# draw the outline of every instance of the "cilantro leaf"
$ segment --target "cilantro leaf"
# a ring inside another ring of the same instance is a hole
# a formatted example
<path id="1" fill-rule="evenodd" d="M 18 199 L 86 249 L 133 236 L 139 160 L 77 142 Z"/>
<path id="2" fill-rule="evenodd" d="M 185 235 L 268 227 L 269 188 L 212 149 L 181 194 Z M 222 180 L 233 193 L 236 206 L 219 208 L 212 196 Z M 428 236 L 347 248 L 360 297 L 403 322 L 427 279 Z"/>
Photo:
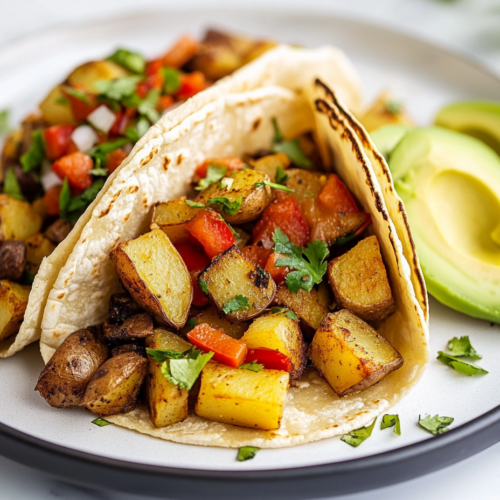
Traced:
<path id="1" fill-rule="evenodd" d="M 146 116 L 150 121 L 152 123 L 156 122 L 159 118 L 159 114 L 156 108 L 160 95 L 160 90 L 155 89 L 148 92 L 148 93 L 138 106 L 137 108 L 140 114 Z"/>
<path id="2" fill-rule="evenodd" d="M 56 103 L 63 106 L 68 106 L 70 104 L 69 100 L 65 97 L 61 96 L 56 99 Z"/>
<path id="3" fill-rule="evenodd" d="M 103 168 L 96 168 L 89 170 L 89 173 L 94 176 L 101 176 L 106 177 L 108 176 L 108 172 L 107 169 Z"/>
<path id="4" fill-rule="evenodd" d="M 288 180 L 290 176 L 286 173 L 282 167 L 278 166 L 276 170 L 275 177 L 275 183 L 284 185 Z"/>
<path id="5" fill-rule="evenodd" d="M 107 154 L 112 152 L 129 143 L 129 138 L 120 138 L 113 141 L 109 141 L 99 144 L 91 149 L 86 153 L 94 159 L 96 164 L 96 168 L 100 168 L 101 163 L 107 162 Z"/>
<path id="6" fill-rule="evenodd" d="M 153 349 L 147 348 L 146 350 L 148 355 L 156 362 L 162 362 L 168 359 L 181 359 L 184 357 L 184 353 L 175 350 Z"/>
<path id="7" fill-rule="evenodd" d="M 23 201 L 25 200 L 19 183 L 17 178 L 13 167 L 11 167 L 6 170 L 4 181 L 3 192 L 13 198 Z"/>
<path id="8" fill-rule="evenodd" d="M 134 127 L 128 126 L 125 131 L 125 135 L 131 143 L 135 143 L 149 130 L 150 124 L 147 118 L 141 116 Z"/>
<path id="9" fill-rule="evenodd" d="M 112 100 L 119 101 L 127 97 L 130 97 L 135 91 L 137 85 L 142 77 L 133 75 L 134 76 L 127 76 L 111 80 L 99 80 L 93 83 L 95 88 L 96 88 L 100 95 Z"/>
<path id="10" fill-rule="evenodd" d="M 124 49 L 120 48 L 113 54 L 106 59 L 109 60 L 129 70 L 134 73 L 140 74 L 144 73 L 146 65 L 146 61 L 141 54 Z"/>
<path id="11" fill-rule="evenodd" d="M 41 163 L 45 157 L 45 143 L 43 137 L 42 131 L 43 130 L 39 129 L 32 132 L 32 143 L 28 151 L 21 156 L 20 161 L 22 165 L 22 169 L 25 174 L 37 168 Z"/>
<path id="12" fill-rule="evenodd" d="M 243 308 L 249 308 L 250 304 L 248 298 L 242 295 L 238 295 L 224 304 L 222 309 L 225 314 L 229 314 Z"/>
<path id="13" fill-rule="evenodd" d="M 10 127 L 9 125 L 10 113 L 8 109 L 2 109 L 4 110 L 0 110 L 0 136 L 7 133 L 9 131 Z"/>
<path id="14" fill-rule="evenodd" d="M 274 308 L 269 312 L 272 314 L 279 314 L 285 312 L 286 312 L 285 317 L 286 317 L 295 321 L 299 321 L 299 319 L 296 313 L 292 311 L 285 308 L 281 308 L 277 307 L 278 308 Z"/>
<path id="15" fill-rule="evenodd" d="M 187 321 L 186 326 L 189 330 L 192 330 L 198 324 L 196 319 L 192 317 Z"/>
<path id="16" fill-rule="evenodd" d="M 283 141 L 283 136 L 279 128 L 276 117 L 272 117 L 272 122 L 274 130 L 274 136 L 272 140 L 273 143 L 278 143 Z"/>
<path id="17" fill-rule="evenodd" d="M 260 364 L 257 363 L 257 360 L 253 360 L 251 363 L 243 364 L 239 366 L 239 369 L 245 369 L 251 371 L 257 372 L 261 371 L 264 367 L 264 365 Z"/>
<path id="18" fill-rule="evenodd" d="M 86 94 L 82 91 L 78 89 L 68 86 L 64 86 L 63 89 L 65 93 L 70 95 L 78 99 L 83 102 L 89 106 L 93 106 L 92 105 Z"/>
<path id="19" fill-rule="evenodd" d="M 385 102 L 385 107 L 386 111 L 394 115 L 395 115 L 401 112 L 402 108 L 402 104 L 400 101 L 394 100 L 389 100 Z"/>
<path id="20" fill-rule="evenodd" d="M 460 359 L 442 351 L 438 351 L 437 359 L 452 368 L 456 371 L 465 375 L 471 376 L 476 375 L 482 375 L 490 373 L 482 368 L 472 364 L 465 362 Z"/>
<path id="21" fill-rule="evenodd" d="M 180 73 L 177 69 L 170 67 L 161 68 L 161 72 L 163 76 L 164 82 L 163 87 L 165 94 L 172 94 L 176 93 L 179 89 L 181 85 L 180 77 Z"/>
<path id="22" fill-rule="evenodd" d="M 383 430 L 384 429 L 389 428 L 394 426 L 394 430 L 393 430 L 396 435 L 401 436 L 401 427 L 400 422 L 399 415 L 395 414 L 396 415 L 385 414 L 383 417 L 380 428 Z"/>
<path id="23" fill-rule="evenodd" d="M 420 414 L 419 417 L 418 424 L 424 429 L 428 431 L 434 435 L 438 435 L 448 431 L 448 427 L 454 422 L 454 418 L 450 417 L 442 417 L 436 414 L 436 415 L 432 417 L 428 414 L 424 419 Z"/>
<path id="24" fill-rule="evenodd" d="M 61 217 L 63 219 L 67 211 L 71 198 L 71 193 L 67 177 L 65 177 L 63 183 L 59 198 L 59 205 Z"/>
<path id="25" fill-rule="evenodd" d="M 195 202 L 191 200 L 185 200 L 185 203 L 192 208 L 206 208 L 204 204 L 197 202 Z"/>
<path id="26" fill-rule="evenodd" d="M 237 460 L 240 461 L 245 461 L 251 459 L 253 459 L 258 451 L 261 449 L 257 447 L 245 446 L 239 449 L 237 456 Z"/>
<path id="27" fill-rule="evenodd" d="M 96 197 L 103 186 L 105 182 L 105 178 L 100 178 L 94 181 L 90 188 L 87 189 L 79 195 L 75 197 L 71 197 L 71 195 L 67 178 L 65 178 L 59 200 L 61 218 L 75 224 L 79 218 Z"/>
<path id="28" fill-rule="evenodd" d="M 470 340 L 468 336 L 463 336 L 459 338 L 455 337 L 448 342 L 447 346 L 453 356 L 458 357 L 468 357 L 474 359 L 482 359 L 482 355 L 479 354 L 472 346 Z"/>
<path id="29" fill-rule="evenodd" d="M 208 294 L 208 286 L 206 282 L 202 279 L 198 279 L 198 283 L 201 290 L 204 294 Z"/>
<path id="30" fill-rule="evenodd" d="M 190 390 L 196 381 L 202 370 L 215 353 L 211 352 L 205 354 L 201 354 L 201 351 L 197 351 L 196 357 L 190 357 L 179 359 L 169 359 L 168 361 L 164 361 L 161 367 L 161 372 L 172 384 L 177 385 L 181 388 L 186 390 Z"/>
<path id="31" fill-rule="evenodd" d="M 329 252 L 326 243 L 319 240 L 308 244 L 307 248 L 296 247 L 278 227 L 274 232 L 273 239 L 275 243 L 275 252 L 286 255 L 286 257 L 280 257 L 276 263 L 276 267 L 288 267 L 294 271 L 287 274 L 285 282 L 289 290 L 293 293 L 297 293 L 301 288 L 309 292 L 315 284 L 320 283 L 327 269 L 327 263 L 324 261 Z"/>
<path id="32" fill-rule="evenodd" d="M 280 190 L 287 192 L 294 192 L 294 190 L 280 184 L 275 183 L 265 180 L 253 184 L 257 187 L 262 187 L 266 185 L 275 189 Z"/>
<path id="33" fill-rule="evenodd" d="M 235 215 L 239 210 L 242 204 L 242 197 L 239 197 L 236 201 L 232 202 L 225 197 L 216 197 L 210 199 L 207 203 L 208 206 L 216 205 L 220 205 L 220 207 L 225 214 L 230 215 Z"/>
<path id="34" fill-rule="evenodd" d="M 101 418 L 97 418 L 90 422 L 100 427 L 105 427 L 103 426 L 111 425 L 111 423 Z"/>
<path id="35" fill-rule="evenodd" d="M 291 162 L 300 167 L 307 168 L 311 168 L 313 164 L 309 158 L 305 155 L 300 147 L 300 143 L 299 139 L 294 139 L 292 140 L 283 142 L 275 144 L 270 150 L 274 153 L 283 153 L 289 158 Z"/>
<path id="36" fill-rule="evenodd" d="M 196 190 L 201 191 L 205 189 L 211 185 L 221 180 L 225 175 L 227 171 L 226 167 L 215 164 L 210 164 L 207 169 L 207 173 L 205 178 L 201 179 L 197 186 L 195 188 Z"/>
<path id="37" fill-rule="evenodd" d="M 367 439 L 371 436 L 374 427 L 376 422 L 377 418 L 375 418 L 370 426 L 357 429 L 350 432 L 342 436 L 341 440 L 354 447 L 358 446 Z"/>
<path id="38" fill-rule="evenodd" d="M 35 276 L 32 272 L 25 268 L 21 279 L 21 283 L 27 285 L 32 285 L 34 281 L 35 277 Z"/>

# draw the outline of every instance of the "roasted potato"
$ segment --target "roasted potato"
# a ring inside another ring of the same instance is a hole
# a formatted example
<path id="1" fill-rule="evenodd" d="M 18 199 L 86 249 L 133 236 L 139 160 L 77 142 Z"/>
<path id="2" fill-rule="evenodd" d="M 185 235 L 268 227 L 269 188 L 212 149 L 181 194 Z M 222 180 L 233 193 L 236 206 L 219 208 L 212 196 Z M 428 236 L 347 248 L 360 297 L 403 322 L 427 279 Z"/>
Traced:
<path id="1" fill-rule="evenodd" d="M 119 294 L 115 294 L 111 296 L 109 304 L 108 319 L 109 322 L 115 324 L 121 324 L 132 316 L 142 313 L 143 311 L 135 301 L 126 293 L 121 293 Z"/>
<path id="2" fill-rule="evenodd" d="M 349 311 L 344 309 L 335 313 L 331 313 L 323 320 L 310 345 L 309 356 L 320 375 L 325 378 L 335 392 L 340 397 L 365 389 L 376 383 L 388 374 L 402 366 L 403 358 L 382 335 L 378 334 L 376 330 Z"/>
<path id="3" fill-rule="evenodd" d="M 39 214 L 42 220 L 44 220 L 47 215 L 47 211 L 46 204 L 43 198 L 36 198 L 32 203 L 32 207 L 35 212 Z"/>
<path id="4" fill-rule="evenodd" d="M 329 307 L 332 303 L 329 292 L 328 287 L 325 283 L 321 283 L 316 290 L 314 287 L 310 292 L 300 289 L 296 294 L 289 291 L 286 285 L 280 287 L 278 293 L 278 299 L 280 303 L 294 311 L 300 319 L 304 334 L 307 338 L 311 338 L 319 327 L 322 320 L 329 312 Z"/>
<path id="5" fill-rule="evenodd" d="M 190 235 L 185 228 L 185 224 L 194 218 L 200 210 L 189 206 L 185 203 L 186 197 L 164 203 L 160 203 L 155 206 L 152 222 L 158 225 L 161 230 L 165 232 L 172 242 L 174 244 L 186 239 L 189 239 Z"/>
<path id="6" fill-rule="evenodd" d="M 121 243 L 110 255 L 120 279 L 134 300 L 145 310 L 153 314 L 159 323 L 171 325 L 178 329 L 183 327 L 188 317 L 193 291 L 190 275 L 183 260 L 165 233 L 158 228 L 133 240 Z"/>
<path id="7" fill-rule="evenodd" d="M 147 356 L 145 347 L 141 345 L 135 344 L 124 344 L 119 346 L 115 347 L 111 350 L 111 357 L 114 357 L 124 353 L 131 353 L 129 352 L 135 353 L 141 356 L 145 357 Z"/>
<path id="8" fill-rule="evenodd" d="M 36 275 L 44 257 L 49 256 L 55 248 L 55 245 L 46 237 L 40 233 L 36 233 L 28 238 L 26 241 L 26 266 L 27 270 Z"/>
<path id="9" fill-rule="evenodd" d="M 240 339 L 248 328 L 250 323 L 247 321 L 229 321 L 224 313 L 220 312 L 214 305 L 211 304 L 193 317 L 194 321 L 198 324 L 207 323 L 215 328 L 223 329 L 226 334 L 236 339 Z"/>
<path id="10" fill-rule="evenodd" d="M 42 223 L 42 219 L 38 213 L 33 209 L 29 203 L 15 199 L 5 194 L 0 194 L 0 241 L 19 240 L 23 241 L 40 230 Z"/>
<path id="11" fill-rule="evenodd" d="M 139 392 L 147 374 L 148 360 L 137 353 L 130 352 L 117 355 L 107 360 L 96 372 L 88 384 L 81 404 L 94 413 L 101 416 L 108 416 L 120 413 L 126 413 L 132 411 L 136 406 Z"/>
<path id="12" fill-rule="evenodd" d="M 7 241 L 0 245 L 0 280 L 19 280 L 23 275 L 26 265 L 26 246 L 24 242 L 20 241 Z"/>
<path id="13" fill-rule="evenodd" d="M 73 227 L 71 223 L 62 219 L 58 219 L 47 228 L 45 232 L 45 236 L 52 242 L 57 245 L 63 241 L 71 231 Z"/>
<path id="14" fill-rule="evenodd" d="M 257 160 L 252 161 L 252 167 L 257 171 L 263 172 L 268 175 L 271 181 L 275 182 L 276 172 L 279 166 L 284 170 L 290 166 L 290 161 L 287 155 L 283 153 L 277 153 L 262 157 Z"/>
<path id="15" fill-rule="evenodd" d="M 196 414 L 201 417 L 220 422 L 263 430 L 279 429 L 285 405 L 286 396 L 289 385 L 289 373 L 279 370 L 262 370 L 258 372 L 242 369 L 237 369 L 214 363 L 208 363 L 203 370 L 201 377 L 201 385 L 195 409 Z"/>
<path id="16" fill-rule="evenodd" d="M 247 245 L 250 240 L 251 236 L 251 235 L 242 229 L 238 227 L 233 227 L 233 229 L 237 235 L 236 237 L 235 235 L 235 245 L 241 250 Z"/>
<path id="17" fill-rule="evenodd" d="M 189 391 L 183 389 L 178 386 L 171 383 L 161 372 L 161 363 L 149 358 L 149 377 L 147 383 L 147 396 L 151 419 L 153 423 L 156 427 L 162 427 L 182 421 L 188 416 L 188 403 Z M 176 350 L 174 351 L 185 352 L 193 346 L 178 336 L 164 329 L 155 329 L 153 336 L 146 339 L 146 346 L 151 349 Z"/>
<path id="18" fill-rule="evenodd" d="M 129 72 L 121 66 L 109 60 L 98 60 L 83 64 L 72 71 L 67 80 L 70 86 L 78 86 L 87 92 L 96 94 L 99 92 L 94 85 L 96 81 L 105 80 L 114 80 L 129 75 Z"/>
<path id="19" fill-rule="evenodd" d="M 364 321 L 375 321 L 383 319 L 395 311 L 395 306 L 385 267 L 383 262 L 377 237 L 373 235 L 362 240 L 353 248 L 344 254 L 332 260 L 328 266 L 328 279 L 335 296 L 337 303 L 343 307 L 352 311 Z"/>
<path id="20" fill-rule="evenodd" d="M 25 286 L 6 280 L 0 280 L 0 341 L 1 341 L 17 333 L 23 321 L 26 308 L 31 288 L 30 286 Z"/>
<path id="21" fill-rule="evenodd" d="M 88 384 L 98 369 L 106 360 L 109 354 L 108 348 L 98 339 L 95 328 L 80 329 L 68 336 L 55 352 L 41 373 L 35 388 L 46 400 L 52 406 L 58 408 L 76 406 L 80 404 L 85 393 Z"/>
<path id="22" fill-rule="evenodd" d="M 307 348 L 298 322 L 286 316 L 288 311 L 284 311 L 277 313 L 269 313 L 254 320 L 241 339 L 247 344 L 249 349 L 260 348 L 266 348 L 276 350 L 288 357 L 293 366 L 293 370 L 290 374 L 291 380 L 299 380 L 307 364 Z"/>
<path id="23" fill-rule="evenodd" d="M 107 341 L 112 343 L 129 342 L 135 339 L 144 338 L 153 334 L 154 325 L 152 317 L 146 313 L 142 313 L 130 317 L 124 321 L 121 325 L 115 324 L 108 321 L 105 322 L 103 328 L 103 336 Z"/>
<path id="24" fill-rule="evenodd" d="M 54 125 L 75 124 L 76 122 L 69 102 L 66 96 L 62 92 L 62 85 L 58 85 L 52 89 L 39 105 L 39 108 L 45 121 L 50 125 Z"/>
<path id="25" fill-rule="evenodd" d="M 217 182 L 202 191 L 196 196 L 195 201 L 206 205 L 211 199 L 220 197 L 226 198 L 231 202 L 236 202 L 240 197 L 242 200 L 241 205 L 237 212 L 233 215 L 229 215 L 222 210 L 219 204 L 211 206 L 222 215 L 226 221 L 232 224 L 243 224 L 254 220 L 258 218 L 272 200 L 272 191 L 270 187 L 266 185 L 256 186 L 256 184 L 271 179 L 264 173 L 249 169 L 243 169 L 229 173 L 228 177 L 233 178 L 233 183 L 230 189 L 221 188 L 221 183 Z"/>
<path id="26" fill-rule="evenodd" d="M 254 317 L 261 313 L 272 301 L 276 292 L 276 285 L 267 271 L 257 267 L 238 250 L 236 246 L 232 246 L 227 250 L 214 258 L 210 265 L 201 273 L 198 279 L 201 288 L 220 311 L 224 313 L 229 320 L 236 321 L 243 321 Z M 233 307 L 228 303 L 239 296 L 243 296 L 251 306 L 238 308 Z"/>

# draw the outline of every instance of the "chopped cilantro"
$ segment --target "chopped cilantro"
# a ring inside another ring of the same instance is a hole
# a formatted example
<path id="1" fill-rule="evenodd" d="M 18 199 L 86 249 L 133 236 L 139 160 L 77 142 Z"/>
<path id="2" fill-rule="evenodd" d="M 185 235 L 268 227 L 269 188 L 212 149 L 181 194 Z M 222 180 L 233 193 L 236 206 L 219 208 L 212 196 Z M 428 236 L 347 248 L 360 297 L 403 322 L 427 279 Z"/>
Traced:
<path id="1" fill-rule="evenodd" d="M 278 308 L 274 308 L 270 311 L 272 315 L 273 314 L 278 314 L 282 313 L 286 311 L 285 317 L 286 315 L 286 317 L 295 321 L 299 321 L 299 320 L 298 316 L 294 312 L 284 308 L 280 308 L 276 307 Z"/>
<path id="2" fill-rule="evenodd" d="M 468 376 L 489 374 L 489 372 L 482 368 L 472 364 L 465 362 L 460 359 L 442 351 L 438 351 L 437 359 L 452 368 L 456 371 L 463 374 Z"/>
<path id="3" fill-rule="evenodd" d="M 266 185 L 275 189 L 276 189 L 288 192 L 294 192 L 294 190 L 286 187 L 280 184 L 275 183 L 265 180 L 253 184 L 257 187 L 262 187 Z"/>
<path id="4" fill-rule="evenodd" d="M 22 169 L 25 174 L 37 168 L 41 163 L 45 157 L 45 145 L 43 137 L 42 130 L 39 129 L 32 132 L 32 143 L 30 147 L 27 152 L 22 155 L 20 159 L 22 165 Z"/>
<path id="5" fill-rule="evenodd" d="M 272 122 L 274 130 L 274 136 L 272 140 L 273 143 L 278 143 L 283 141 L 283 136 L 279 128 L 276 117 L 272 117 Z"/>
<path id="6" fill-rule="evenodd" d="M 202 279 L 198 279 L 198 283 L 201 290 L 204 294 L 208 294 L 208 286 L 206 282 Z"/>
<path id="7" fill-rule="evenodd" d="M 226 167 L 214 164 L 208 165 L 206 177 L 200 180 L 199 184 L 194 188 L 199 191 L 200 191 L 205 189 L 211 185 L 221 180 L 225 175 L 227 171 Z"/>
<path id="8" fill-rule="evenodd" d="M 207 203 L 208 206 L 216 205 L 220 205 L 223 212 L 228 215 L 235 215 L 239 210 L 242 204 L 242 196 L 233 202 L 224 197 L 216 197 L 210 199 Z"/>
<path id="9" fill-rule="evenodd" d="M 108 57 L 107 59 L 125 68 L 134 73 L 140 74 L 144 73 L 146 65 L 146 61 L 141 54 L 130 51 L 126 49 L 118 49 L 115 53 Z"/>
<path id="10" fill-rule="evenodd" d="M 111 425 L 111 423 L 101 418 L 97 418 L 90 422 L 100 427 L 105 427 L 103 426 Z"/>
<path id="11" fill-rule="evenodd" d="M 105 183 L 105 178 L 100 178 L 94 181 L 90 188 L 87 189 L 79 195 L 72 198 L 67 178 L 65 177 L 59 200 L 61 218 L 75 224 L 79 217 L 83 214 L 86 209 L 93 201 Z"/>
<path id="12" fill-rule="evenodd" d="M 206 208 L 204 204 L 197 202 L 195 202 L 191 200 L 185 200 L 185 203 L 192 208 Z"/>
<path id="13" fill-rule="evenodd" d="M 201 354 L 201 351 L 193 350 L 192 352 L 188 351 L 187 356 L 180 359 L 171 359 L 164 361 L 161 367 L 161 372 L 172 384 L 177 385 L 181 388 L 186 390 L 190 390 L 196 381 L 202 370 L 215 353 L 211 352 L 205 354 Z"/>
<path id="14" fill-rule="evenodd" d="M 160 69 L 163 76 L 164 82 L 163 87 L 165 94 L 175 94 L 179 89 L 181 85 L 180 77 L 180 73 L 177 69 L 169 67 Z"/>
<path id="15" fill-rule="evenodd" d="M 137 108 L 140 114 L 148 118 L 151 123 L 155 123 L 159 118 L 159 114 L 156 108 L 160 95 L 160 91 L 155 89 L 150 91 L 140 103 Z"/>
<path id="16" fill-rule="evenodd" d="M 102 143 L 90 149 L 87 154 L 93 158 L 95 162 L 95 168 L 100 168 L 102 163 L 105 163 L 107 160 L 107 154 L 112 152 L 129 143 L 131 141 L 127 138 L 120 138 L 115 140 Z"/>
<path id="17" fill-rule="evenodd" d="M 311 161 L 304 153 L 300 147 L 300 143 L 299 139 L 294 139 L 289 141 L 285 141 L 278 125 L 276 118 L 273 118 L 274 136 L 273 141 L 273 145 L 271 149 L 272 153 L 284 153 L 289 158 L 291 162 L 300 167 L 309 168 L 313 166 Z"/>
<path id="18" fill-rule="evenodd" d="M 61 96 L 56 99 L 56 103 L 63 106 L 68 106 L 70 104 L 68 99 L 65 97 Z"/>
<path id="19" fill-rule="evenodd" d="M 400 422 L 399 415 L 395 414 L 396 415 L 385 414 L 383 417 L 381 424 L 381 428 L 382 430 L 387 428 L 394 427 L 393 431 L 396 435 L 401 436 L 401 427 Z"/>
<path id="20" fill-rule="evenodd" d="M 100 95 L 112 100 L 119 101 L 134 94 L 137 85 L 141 79 L 141 76 L 134 76 L 127 76 L 112 80 L 101 80 L 94 82 L 94 87 L 96 88 Z"/>
<path id="21" fill-rule="evenodd" d="M 106 177 L 108 176 L 108 172 L 107 169 L 103 168 L 93 168 L 95 169 L 91 169 L 89 172 L 91 175 L 99 177 L 100 176 Z"/>
<path id="22" fill-rule="evenodd" d="M 237 460 L 240 461 L 245 461 L 251 459 L 253 459 L 258 451 L 260 451 L 260 448 L 256 447 L 248 446 L 244 446 L 239 449 L 237 456 Z"/>
<path id="23" fill-rule="evenodd" d="M 482 359 L 482 355 L 479 354 L 473 347 L 468 336 L 463 336 L 459 338 L 455 337 L 448 342 L 447 346 L 453 356 L 458 357 L 468 357 L 472 359 Z"/>
<path id="24" fill-rule="evenodd" d="M 229 314 L 233 312 L 237 311 L 243 308 L 249 308 L 250 304 L 248 298 L 240 294 L 235 297 L 224 304 L 222 309 L 225 314 Z"/>
<path id="25" fill-rule="evenodd" d="M 195 318 L 191 318 L 187 321 L 186 326 L 189 330 L 192 330 L 196 325 L 197 327 L 197 320 Z"/>
<path id="26" fill-rule="evenodd" d="M 14 168 L 11 167 L 6 170 L 4 181 L 3 192 L 13 198 L 24 201 L 25 199 L 22 193 L 21 187 L 15 174 Z"/>
<path id="27" fill-rule="evenodd" d="M 7 133 L 8 132 L 10 127 L 9 124 L 10 117 L 10 113 L 8 109 L 2 109 L 4 110 L 0 110 L 0 136 Z"/>
<path id="28" fill-rule="evenodd" d="M 294 271 L 287 274 L 285 282 L 289 290 L 293 293 L 297 293 L 300 288 L 310 292 L 314 284 L 320 283 L 327 269 L 327 263 L 324 261 L 329 252 L 326 243 L 319 240 L 308 244 L 307 248 L 298 247 L 291 243 L 288 237 L 278 228 L 274 232 L 273 239 L 275 245 L 274 249 L 278 253 L 286 255 L 286 257 L 280 257 L 276 263 L 276 267 L 283 267 L 287 266 Z"/>
<path id="29" fill-rule="evenodd" d="M 402 108 L 402 104 L 400 101 L 394 100 L 389 100 L 385 102 L 385 107 L 386 111 L 390 113 L 395 115 L 401 112 Z"/>
<path id="30" fill-rule="evenodd" d="M 239 366 L 239 369 L 245 369 L 251 371 L 257 372 L 261 371 L 264 367 L 264 365 L 260 364 L 257 363 L 257 360 L 253 360 L 251 363 L 243 364 Z"/>
<path id="31" fill-rule="evenodd" d="M 78 89 L 68 86 L 64 86 L 63 89 L 65 93 L 70 95 L 83 102 L 89 106 L 93 106 L 92 105 L 87 96 L 84 92 Z"/>
<path id="32" fill-rule="evenodd" d="M 289 176 L 284 170 L 282 167 L 277 167 L 275 175 L 275 180 L 277 184 L 281 184 L 283 185 L 288 181 L 289 177 Z"/>
<path id="33" fill-rule="evenodd" d="M 184 357 L 184 353 L 175 350 L 153 349 L 147 348 L 146 350 L 148 355 L 156 362 L 162 362 L 168 359 L 181 359 Z"/>
<path id="34" fill-rule="evenodd" d="M 442 417 L 436 414 L 436 415 L 432 417 L 428 415 L 424 418 L 421 416 L 419 416 L 418 424 L 424 429 L 428 431 L 434 435 L 438 435 L 448 431 L 448 427 L 454 422 L 454 418 L 450 417 Z"/>
<path id="35" fill-rule="evenodd" d="M 371 436 L 374 427 L 376 422 L 377 418 L 375 418 L 370 426 L 357 429 L 350 432 L 342 436 L 341 440 L 354 447 L 358 446 L 367 439 Z"/>

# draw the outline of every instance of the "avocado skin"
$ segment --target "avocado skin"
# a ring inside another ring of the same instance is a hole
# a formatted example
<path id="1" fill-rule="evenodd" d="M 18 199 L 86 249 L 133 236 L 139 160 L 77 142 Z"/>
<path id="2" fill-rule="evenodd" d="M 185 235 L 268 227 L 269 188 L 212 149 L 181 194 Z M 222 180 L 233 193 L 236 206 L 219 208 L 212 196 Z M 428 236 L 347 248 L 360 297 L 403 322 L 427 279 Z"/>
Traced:
<path id="1" fill-rule="evenodd" d="M 442 108 L 435 117 L 435 125 L 460 132 L 479 139 L 500 154 L 500 103 L 491 101 L 460 101 L 448 105 Z"/>
<path id="2" fill-rule="evenodd" d="M 370 132 L 370 136 L 377 149 L 384 157 L 388 161 L 392 151 L 408 131 L 412 130 L 416 127 L 409 125 L 397 124 L 399 125 L 387 125 L 379 128 L 374 131 Z"/>

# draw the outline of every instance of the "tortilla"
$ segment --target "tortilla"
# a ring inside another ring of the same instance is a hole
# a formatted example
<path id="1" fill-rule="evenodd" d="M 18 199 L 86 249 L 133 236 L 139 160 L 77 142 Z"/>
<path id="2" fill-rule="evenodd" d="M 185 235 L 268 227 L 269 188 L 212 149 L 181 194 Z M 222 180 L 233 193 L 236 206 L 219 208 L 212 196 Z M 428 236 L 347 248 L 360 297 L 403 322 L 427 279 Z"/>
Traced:
<path id="1" fill-rule="evenodd" d="M 140 150 L 147 150 L 146 156 L 155 149 L 147 147 L 149 143 L 176 127 L 189 117 L 211 102 L 228 94 L 244 92 L 261 87 L 278 85 L 284 88 L 300 89 L 315 76 L 321 77 L 336 89 L 350 108 L 355 111 L 361 109 L 362 99 L 359 80 L 353 67 L 344 54 L 335 48 L 327 47 L 315 50 L 299 49 L 280 45 L 203 92 L 199 93 L 183 105 L 171 111 L 149 130 L 147 134 L 138 142 L 119 168 L 110 176 L 98 196 L 82 216 L 70 234 L 42 264 L 33 285 L 25 315 L 25 319 L 18 334 L 0 343 L 0 357 L 8 357 L 19 351 L 29 344 L 40 339 L 42 319 L 46 307 L 48 296 L 75 246 L 81 241 L 83 229 L 91 219 L 97 206 L 121 170 L 125 168 L 134 170 L 139 162 L 144 160 L 145 156 L 138 157 Z M 68 281 L 67 286 L 75 286 L 74 282 Z M 59 344 L 64 339 L 60 335 Z"/>

